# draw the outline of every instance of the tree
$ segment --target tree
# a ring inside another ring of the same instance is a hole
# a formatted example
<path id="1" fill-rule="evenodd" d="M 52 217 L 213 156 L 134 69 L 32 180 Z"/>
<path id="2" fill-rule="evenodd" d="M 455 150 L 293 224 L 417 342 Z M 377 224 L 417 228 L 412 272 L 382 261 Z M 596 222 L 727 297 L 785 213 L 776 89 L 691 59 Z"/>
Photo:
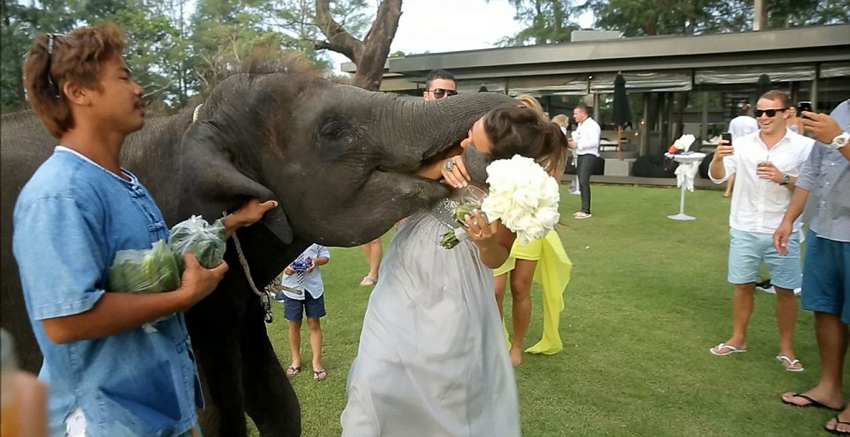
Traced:
<path id="1" fill-rule="evenodd" d="M 330 0 L 316 0 L 315 23 L 326 38 L 324 41 L 315 41 L 314 46 L 316 50 L 327 49 L 340 53 L 344 55 L 358 66 L 352 84 L 368 90 L 378 90 L 382 81 L 384 67 L 397 29 L 400 16 L 402 0 L 382 0 L 378 7 L 375 19 L 365 37 L 359 39 L 355 36 L 335 18 L 330 5 Z M 365 7 L 364 0 L 353 0 L 348 4 L 357 7 Z"/>
<path id="2" fill-rule="evenodd" d="M 516 9 L 515 20 L 527 26 L 512 37 L 504 37 L 497 43 L 501 46 L 520 46 L 569 42 L 572 31 L 580 28 L 571 18 L 579 12 L 579 7 L 575 6 L 571 0 L 510 0 L 510 4 Z"/>
<path id="3" fill-rule="evenodd" d="M 0 60 L 0 110 L 7 112 L 21 110 L 26 107 L 25 93 L 23 83 L 23 64 L 26 53 L 32 41 L 39 32 L 46 32 L 65 33 L 74 28 L 77 23 L 76 17 L 64 0 L 44 0 L 40 2 L 40 7 L 35 4 L 21 4 L 15 0 L 3 0 L 0 4 L 0 37 Z"/>
<path id="4" fill-rule="evenodd" d="M 591 0 L 584 6 L 593 11 L 597 28 L 622 31 L 625 36 L 647 36 L 669 34 L 693 34 L 712 33 L 745 30 L 749 28 L 752 14 L 752 3 L 748 0 L 666 0 L 662 1 L 642 0 Z"/>

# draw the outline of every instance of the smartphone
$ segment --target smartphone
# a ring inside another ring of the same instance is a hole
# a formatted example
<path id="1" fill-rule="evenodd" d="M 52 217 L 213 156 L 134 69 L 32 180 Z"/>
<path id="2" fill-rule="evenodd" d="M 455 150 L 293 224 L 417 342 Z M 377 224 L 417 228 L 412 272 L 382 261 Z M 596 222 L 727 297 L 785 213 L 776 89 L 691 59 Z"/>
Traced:
<path id="1" fill-rule="evenodd" d="M 798 116 L 803 117 L 802 112 L 804 111 L 809 112 L 813 112 L 812 106 L 812 102 L 810 101 L 799 101 L 797 104 L 797 110 Z"/>
<path id="2" fill-rule="evenodd" d="M 731 133 L 727 132 L 723 132 L 722 134 L 721 132 L 721 140 L 723 140 L 729 142 L 729 145 L 731 145 L 732 138 Z"/>

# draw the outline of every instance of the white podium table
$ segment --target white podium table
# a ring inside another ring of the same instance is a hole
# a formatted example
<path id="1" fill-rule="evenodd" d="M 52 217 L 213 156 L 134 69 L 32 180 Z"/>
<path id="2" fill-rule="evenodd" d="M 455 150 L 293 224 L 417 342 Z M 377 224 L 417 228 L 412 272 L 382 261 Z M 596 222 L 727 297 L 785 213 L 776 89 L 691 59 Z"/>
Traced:
<path id="1" fill-rule="evenodd" d="M 696 153 L 678 154 L 674 154 L 666 153 L 665 156 L 681 164 L 690 164 L 701 161 L 706 157 L 706 153 L 694 152 Z M 680 208 L 678 214 L 668 216 L 669 219 L 681 221 L 688 221 L 695 220 L 695 217 L 687 215 L 684 208 L 686 184 L 682 182 L 681 186 L 680 203 Z"/>

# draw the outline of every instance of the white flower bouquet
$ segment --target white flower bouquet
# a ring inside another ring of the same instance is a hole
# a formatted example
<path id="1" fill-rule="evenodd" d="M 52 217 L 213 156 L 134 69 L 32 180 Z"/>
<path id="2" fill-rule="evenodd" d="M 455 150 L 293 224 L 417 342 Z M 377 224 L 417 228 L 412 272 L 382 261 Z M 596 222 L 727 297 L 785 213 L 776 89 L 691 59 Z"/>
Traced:
<path id="1" fill-rule="evenodd" d="M 458 223 L 465 226 L 464 217 L 476 208 L 480 209 L 490 221 L 500 220 L 508 229 L 517 234 L 517 241 L 521 244 L 526 244 L 531 241 L 543 238 L 554 226 L 560 218 L 558 210 L 560 195 L 557 181 L 532 159 L 516 155 L 508 160 L 496 160 L 487 167 L 489 193 L 479 205 L 469 202 L 461 202 L 454 210 L 454 216 Z M 461 227 L 443 234 L 440 244 L 447 248 L 452 248 L 468 236 Z"/>

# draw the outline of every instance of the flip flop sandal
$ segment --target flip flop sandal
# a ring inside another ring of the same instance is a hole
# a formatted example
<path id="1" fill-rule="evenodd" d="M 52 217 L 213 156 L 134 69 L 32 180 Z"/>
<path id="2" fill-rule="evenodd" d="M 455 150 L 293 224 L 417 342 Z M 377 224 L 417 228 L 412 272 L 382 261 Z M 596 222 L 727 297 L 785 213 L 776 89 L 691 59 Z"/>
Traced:
<path id="1" fill-rule="evenodd" d="M 286 375 L 289 377 L 293 377 L 297 375 L 300 372 L 301 368 L 300 366 L 296 367 L 297 366 L 289 366 L 286 370 Z"/>
<path id="2" fill-rule="evenodd" d="M 322 369 L 320 370 L 314 370 L 313 373 L 313 378 L 316 382 L 320 382 L 326 379 L 327 375 L 327 374 L 326 370 Z"/>
<path id="3" fill-rule="evenodd" d="M 788 357 L 784 355 L 779 355 L 775 358 L 782 364 L 786 371 L 793 372 L 803 372 L 804 368 L 798 359 L 792 360 Z M 791 367 L 796 364 L 800 364 L 800 368 Z"/>
<path id="4" fill-rule="evenodd" d="M 800 393 L 795 393 L 791 394 L 791 398 L 802 398 L 810 403 L 802 405 L 787 401 L 784 397 L 781 399 L 783 403 L 789 405 L 802 408 L 820 408 L 835 411 L 841 411 L 841 408 L 834 408 L 826 405 L 814 399 L 807 395 Z"/>
<path id="5" fill-rule="evenodd" d="M 838 426 L 843 425 L 850 426 L 850 422 L 843 421 L 839 419 L 839 415 L 836 415 L 834 418 L 836 422 L 834 429 L 829 429 L 825 424 L 824 428 L 827 432 L 838 435 L 850 435 L 850 430 L 843 431 L 837 430 Z"/>
<path id="6" fill-rule="evenodd" d="M 709 349 L 710 353 L 717 356 L 725 356 L 730 355 L 736 353 L 744 353 L 748 351 L 745 349 L 740 349 L 730 345 L 723 343 L 721 343 L 716 346 Z M 722 349 L 728 349 L 728 352 L 715 352 Z"/>
<path id="7" fill-rule="evenodd" d="M 374 278 L 370 276 L 365 276 L 361 281 L 359 285 L 362 286 L 371 286 L 376 284 L 378 278 Z"/>

